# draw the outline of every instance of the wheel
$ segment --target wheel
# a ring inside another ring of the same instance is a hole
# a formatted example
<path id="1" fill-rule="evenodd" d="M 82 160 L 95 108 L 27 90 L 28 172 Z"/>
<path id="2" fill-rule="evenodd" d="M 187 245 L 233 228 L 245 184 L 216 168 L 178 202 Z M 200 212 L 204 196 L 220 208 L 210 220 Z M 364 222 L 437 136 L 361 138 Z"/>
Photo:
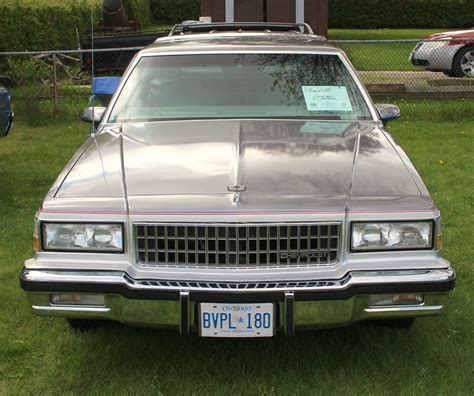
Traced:
<path id="1" fill-rule="evenodd" d="M 387 327 L 403 329 L 410 329 L 413 325 L 415 321 L 415 318 L 402 318 L 398 319 L 391 319 L 375 320 L 371 322 L 375 324 Z"/>
<path id="2" fill-rule="evenodd" d="M 67 321 L 70 327 L 76 330 L 83 331 L 92 330 L 98 328 L 103 325 L 106 321 L 102 320 L 92 320 L 84 319 L 68 318 Z"/>
<path id="3" fill-rule="evenodd" d="M 467 46 L 458 51 L 458 52 L 454 58 L 453 62 L 453 66 L 451 72 L 455 77 L 474 77 L 474 46 L 470 45 L 472 46 Z"/>

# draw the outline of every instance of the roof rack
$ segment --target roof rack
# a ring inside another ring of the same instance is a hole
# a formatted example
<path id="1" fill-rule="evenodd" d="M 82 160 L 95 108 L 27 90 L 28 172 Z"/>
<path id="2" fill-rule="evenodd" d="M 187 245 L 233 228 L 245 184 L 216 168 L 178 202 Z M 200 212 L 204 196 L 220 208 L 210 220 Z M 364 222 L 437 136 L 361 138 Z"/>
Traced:
<path id="1" fill-rule="evenodd" d="M 281 32 L 290 32 L 305 33 L 313 35 L 314 33 L 310 26 L 305 23 L 266 23 L 256 22 L 234 23 L 209 23 L 197 21 L 185 21 L 184 23 L 175 25 L 169 33 L 170 36 L 197 33 L 205 33 L 226 32 L 235 31 L 239 32 L 246 31 Z"/>

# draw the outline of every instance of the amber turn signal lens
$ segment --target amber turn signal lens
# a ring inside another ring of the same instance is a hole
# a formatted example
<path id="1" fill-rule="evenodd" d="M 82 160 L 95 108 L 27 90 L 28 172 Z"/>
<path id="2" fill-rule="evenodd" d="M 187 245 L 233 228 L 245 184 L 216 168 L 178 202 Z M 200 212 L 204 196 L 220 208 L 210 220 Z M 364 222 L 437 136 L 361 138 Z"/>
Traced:
<path id="1" fill-rule="evenodd" d="M 437 235 L 436 234 L 435 245 L 435 249 L 440 251 L 443 245 L 442 235 L 441 233 Z"/>
<path id="2" fill-rule="evenodd" d="M 34 241 L 34 251 L 37 252 L 39 251 L 39 240 L 37 236 L 34 236 L 33 240 L 34 239 L 33 243 Z"/>

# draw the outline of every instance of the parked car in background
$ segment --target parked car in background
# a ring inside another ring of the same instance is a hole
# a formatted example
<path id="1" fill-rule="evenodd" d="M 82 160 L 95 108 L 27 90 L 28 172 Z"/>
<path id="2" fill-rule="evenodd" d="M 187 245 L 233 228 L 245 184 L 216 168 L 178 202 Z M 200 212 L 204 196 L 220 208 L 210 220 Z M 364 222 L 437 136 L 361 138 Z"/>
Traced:
<path id="1" fill-rule="evenodd" d="M 439 314 L 444 308 L 448 292 L 454 288 L 456 274 L 448 261 L 441 257 L 442 234 L 440 214 L 413 164 L 383 126 L 401 115 L 397 105 L 374 105 L 347 56 L 302 24 L 235 24 L 184 25 L 137 54 L 121 80 L 108 107 L 88 109 L 81 117 L 97 127 L 67 165 L 43 201 L 36 215 L 34 236 L 35 256 L 25 262 L 20 281 L 35 314 L 67 318 L 72 327 L 92 327 L 102 318 L 134 325 L 173 326 L 183 334 L 194 332 L 206 337 L 271 337 L 278 331 L 290 336 L 298 329 L 335 327 L 361 320 L 389 320 L 392 325 L 409 328 L 415 317 Z"/>
<path id="2" fill-rule="evenodd" d="M 0 138 L 7 136 L 11 129 L 13 124 L 13 114 L 11 111 L 11 105 L 10 94 L 7 88 L 0 86 Z"/>
<path id="3" fill-rule="evenodd" d="M 474 29 L 466 30 L 437 33 L 426 37 L 423 42 L 418 43 L 415 47 L 410 56 L 410 60 L 414 66 L 422 67 L 429 71 L 439 71 L 451 77 L 474 77 Z"/>

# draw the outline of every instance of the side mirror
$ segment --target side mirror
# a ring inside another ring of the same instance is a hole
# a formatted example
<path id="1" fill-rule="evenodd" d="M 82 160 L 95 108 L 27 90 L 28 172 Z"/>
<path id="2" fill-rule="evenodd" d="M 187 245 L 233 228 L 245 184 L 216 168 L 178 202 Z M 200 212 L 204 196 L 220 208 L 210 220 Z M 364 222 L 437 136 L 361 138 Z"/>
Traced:
<path id="1" fill-rule="evenodd" d="M 85 108 L 80 117 L 81 120 L 88 123 L 92 123 L 97 127 L 100 123 L 106 110 L 106 107 L 87 107 L 89 108 Z"/>
<path id="2" fill-rule="evenodd" d="M 376 107 L 380 115 L 380 117 L 384 125 L 386 125 L 389 121 L 397 119 L 401 116 L 401 112 L 399 107 L 395 105 L 391 104 L 377 104 Z"/>

